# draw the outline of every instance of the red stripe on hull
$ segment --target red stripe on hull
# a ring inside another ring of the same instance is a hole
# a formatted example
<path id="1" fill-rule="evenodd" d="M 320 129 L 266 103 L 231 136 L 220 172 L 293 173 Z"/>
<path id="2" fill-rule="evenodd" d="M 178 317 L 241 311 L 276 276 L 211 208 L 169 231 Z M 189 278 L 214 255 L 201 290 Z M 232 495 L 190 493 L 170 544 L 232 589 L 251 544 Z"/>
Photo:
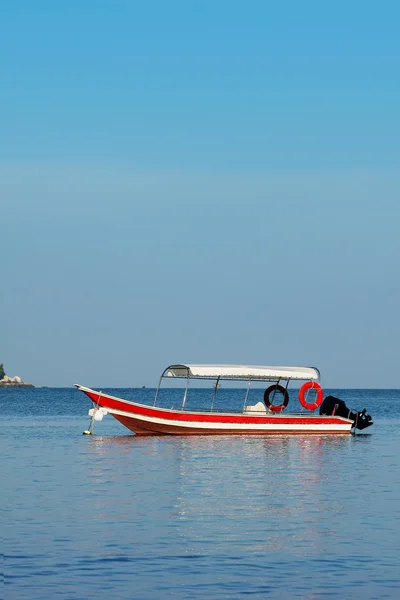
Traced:
<path id="1" fill-rule="evenodd" d="M 135 415 L 146 417 L 170 420 L 181 422 L 198 422 L 208 423 L 253 425 L 258 424 L 266 425 L 270 424 L 291 425 L 305 425 L 312 424 L 317 425 L 348 424 L 348 420 L 343 420 L 337 417 L 320 417 L 312 415 L 306 416 L 283 416 L 282 413 L 265 417 L 257 415 L 248 416 L 241 414 L 235 415 L 186 412 L 163 409 L 138 404 L 111 397 L 101 393 L 90 392 L 84 391 L 97 405 L 107 408 L 131 413 L 132 417 L 112 414 L 119 420 L 123 418 L 136 423 L 139 429 L 148 431 L 155 431 L 161 433 L 174 433 L 170 430 L 180 431 L 184 436 L 191 432 L 205 434 L 225 433 L 246 434 L 253 433 L 258 434 L 275 433 L 280 430 L 267 431 L 263 430 L 221 430 L 214 428 L 210 430 L 186 427 L 175 425 L 145 422 L 141 419 L 135 419 Z M 299 433 L 331 433 L 331 431 L 322 431 L 314 432 L 298 430 Z M 343 430 L 337 430 L 333 433 L 343 433 Z M 130 425 L 125 426 L 134 431 Z M 281 432 L 290 432 L 286 429 Z"/>

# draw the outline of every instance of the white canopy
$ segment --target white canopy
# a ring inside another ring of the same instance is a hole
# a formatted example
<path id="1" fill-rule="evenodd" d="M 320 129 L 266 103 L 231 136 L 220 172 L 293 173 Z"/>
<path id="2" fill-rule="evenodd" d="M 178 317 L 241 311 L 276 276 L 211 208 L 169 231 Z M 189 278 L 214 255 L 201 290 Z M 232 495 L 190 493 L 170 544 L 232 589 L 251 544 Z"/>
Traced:
<path id="1" fill-rule="evenodd" d="M 204 379 L 251 380 L 286 380 L 290 379 L 305 380 L 319 380 L 320 375 L 318 369 L 311 367 L 257 366 L 235 365 L 205 365 L 181 364 L 179 365 L 172 365 L 164 371 L 163 377 L 192 378 Z"/>

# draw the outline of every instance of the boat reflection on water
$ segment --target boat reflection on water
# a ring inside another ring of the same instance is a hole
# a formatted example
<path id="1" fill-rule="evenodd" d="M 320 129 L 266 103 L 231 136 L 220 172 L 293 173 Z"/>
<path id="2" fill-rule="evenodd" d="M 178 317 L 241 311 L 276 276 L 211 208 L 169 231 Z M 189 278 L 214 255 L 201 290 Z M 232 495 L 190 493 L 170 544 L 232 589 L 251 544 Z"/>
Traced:
<path id="1" fill-rule="evenodd" d="M 335 536 L 335 521 L 343 517 L 343 507 L 335 490 L 343 484 L 343 470 L 350 459 L 352 444 L 359 442 L 357 437 L 323 435 L 286 437 L 282 436 L 224 437 L 219 436 L 189 437 L 144 437 L 128 436 L 93 437 L 89 444 L 91 479 L 94 484 L 96 510 L 133 525 L 141 520 L 140 528 L 152 528 L 152 535 L 163 535 L 164 529 L 173 527 L 176 535 L 190 552 L 208 552 L 210 542 L 224 552 L 231 542 L 246 544 L 246 539 L 251 539 L 252 551 L 289 550 L 301 554 L 305 545 L 319 552 L 326 536 Z M 369 436 L 363 435 L 363 443 L 368 443 Z"/>

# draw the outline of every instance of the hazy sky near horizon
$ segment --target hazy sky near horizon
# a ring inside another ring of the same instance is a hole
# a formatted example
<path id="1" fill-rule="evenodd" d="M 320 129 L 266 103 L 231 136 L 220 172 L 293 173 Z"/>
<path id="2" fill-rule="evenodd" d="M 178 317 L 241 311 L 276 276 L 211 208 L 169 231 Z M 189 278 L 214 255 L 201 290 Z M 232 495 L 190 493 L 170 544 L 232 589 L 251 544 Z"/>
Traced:
<path id="1" fill-rule="evenodd" d="M 396 2 L 322 2 L 148 1 L 25 2 L 16 0 L 1 8 L 0 215 L 1 309 L 0 358 L 8 373 L 40 385 L 154 386 L 163 367 L 176 362 L 317 365 L 327 387 L 400 387 L 400 73 L 399 6 Z"/>

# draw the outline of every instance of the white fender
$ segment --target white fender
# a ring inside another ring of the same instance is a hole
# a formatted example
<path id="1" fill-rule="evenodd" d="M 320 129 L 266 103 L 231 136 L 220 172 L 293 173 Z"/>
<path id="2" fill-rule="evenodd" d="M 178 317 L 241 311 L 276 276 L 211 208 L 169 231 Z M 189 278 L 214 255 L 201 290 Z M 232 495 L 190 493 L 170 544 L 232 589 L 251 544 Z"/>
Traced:
<path id="1" fill-rule="evenodd" d="M 105 415 L 109 414 L 108 413 L 107 409 L 100 407 L 98 408 L 91 408 L 88 412 L 88 416 L 92 418 L 96 421 L 101 421 Z"/>

